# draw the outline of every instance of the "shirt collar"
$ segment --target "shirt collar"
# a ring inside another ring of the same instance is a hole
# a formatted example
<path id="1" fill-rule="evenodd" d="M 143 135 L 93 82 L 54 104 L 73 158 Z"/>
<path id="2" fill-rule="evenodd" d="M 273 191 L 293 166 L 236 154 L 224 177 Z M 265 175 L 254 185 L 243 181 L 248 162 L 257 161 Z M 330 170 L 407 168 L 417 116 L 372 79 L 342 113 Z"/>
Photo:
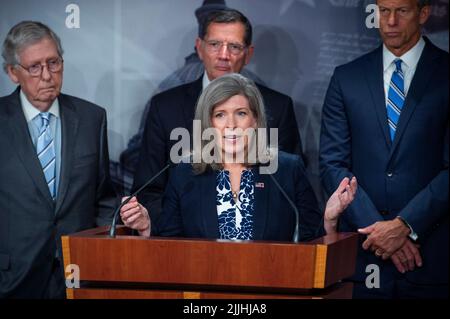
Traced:
<path id="1" fill-rule="evenodd" d="M 203 76 L 202 83 L 202 90 L 203 90 L 209 85 L 211 81 L 209 79 L 207 75 L 207 72 L 205 71 Z"/>
<path id="2" fill-rule="evenodd" d="M 412 48 L 400 57 L 395 56 L 392 52 L 388 50 L 386 46 L 383 43 L 383 66 L 385 72 L 389 68 L 396 59 L 401 59 L 406 66 L 410 69 L 415 69 L 419 61 L 421 55 L 425 46 L 425 42 L 422 36 L 413 48 Z"/>
<path id="3" fill-rule="evenodd" d="M 401 59 L 406 66 L 410 69 L 415 69 L 419 61 L 421 55 L 425 46 L 425 40 L 421 37 L 414 47 L 400 57 L 395 56 L 383 43 L 383 68 L 385 72 L 391 65 L 396 59 Z"/>
<path id="4" fill-rule="evenodd" d="M 32 120 L 41 113 L 38 109 L 31 104 L 21 89 L 20 92 L 20 99 L 23 111 L 27 122 L 29 122 Z M 59 103 L 57 97 L 53 102 L 48 111 L 50 113 L 57 118 L 59 117 Z"/>

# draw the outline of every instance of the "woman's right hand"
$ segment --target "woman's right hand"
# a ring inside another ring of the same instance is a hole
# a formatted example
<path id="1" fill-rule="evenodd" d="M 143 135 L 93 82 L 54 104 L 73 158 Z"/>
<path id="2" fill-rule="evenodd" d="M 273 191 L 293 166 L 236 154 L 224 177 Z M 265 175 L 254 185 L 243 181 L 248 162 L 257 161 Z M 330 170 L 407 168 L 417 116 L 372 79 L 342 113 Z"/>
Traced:
<path id="1" fill-rule="evenodd" d="M 141 236 L 149 237 L 151 228 L 151 221 L 147 209 L 138 202 L 136 197 L 133 197 L 130 201 L 121 208 L 120 213 L 121 218 L 124 225 L 130 228 L 138 231 Z M 123 197 L 122 202 L 128 198 L 129 197 Z"/>

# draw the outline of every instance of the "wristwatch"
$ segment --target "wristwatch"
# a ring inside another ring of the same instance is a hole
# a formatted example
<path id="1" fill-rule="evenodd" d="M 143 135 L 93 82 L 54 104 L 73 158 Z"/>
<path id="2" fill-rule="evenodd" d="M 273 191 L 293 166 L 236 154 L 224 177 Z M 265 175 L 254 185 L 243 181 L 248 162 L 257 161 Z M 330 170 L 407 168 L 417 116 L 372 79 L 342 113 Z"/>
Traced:
<path id="1" fill-rule="evenodd" d="M 400 216 L 395 217 L 397 218 L 403 222 L 405 226 L 407 226 L 410 230 L 410 232 L 408 236 L 413 242 L 416 242 L 418 238 L 418 235 L 414 231 L 407 221 L 402 217 Z"/>

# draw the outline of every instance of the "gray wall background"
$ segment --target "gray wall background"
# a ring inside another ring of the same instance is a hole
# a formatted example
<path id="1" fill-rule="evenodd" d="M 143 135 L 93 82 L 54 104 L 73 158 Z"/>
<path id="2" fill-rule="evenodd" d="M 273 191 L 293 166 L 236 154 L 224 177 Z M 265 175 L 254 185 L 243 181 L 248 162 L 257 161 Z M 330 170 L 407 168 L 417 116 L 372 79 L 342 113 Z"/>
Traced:
<path id="1" fill-rule="evenodd" d="M 22 20 L 38 20 L 47 24 L 61 37 L 65 53 L 65 67 L 63 92 L 87 99 L 106 108 L 108 113 L 110 154 L 113 160 L 117 160 L 122 150 L 126 148 L 129 138 L 137 132 L 144 106 L 164 78 L 183 65 L 185 56 L 192 52 L 197 31 L 197 23 L 193 11 L 202 4 L 202 0 L 90 0 L 67 1 L 63 0 L 0 0 L 0 36 L 1 42 L 12 26 Z M 334 67 L 373 49 L 379 44 L 378 30 L 365 27 L 366 6 L 375 0 L 226 0 L 227 5 L 241 11 L 249 17 L 254 27 L 255 55 L 248 68 L 257 74 L 268 86 L 291 96 L 295 102 L 295 109 L 305 152 L 311 164 L 309 172 L 314 188 L 318 188 L 318 173 L 317 156 L 320 128 L 320 115 L 324 96 Z M 448 51 L 448 0 L 435 0 L 431 19 L 426 26 L 426 32 L 435 43 Z M 72 2 L 80 7 L 80 29 L 68 29 L 65 25 L 67 14 L 64 9 Z M 3 72 L 0 76 L 0 96 L 12 93 L 14 86 Z"/>

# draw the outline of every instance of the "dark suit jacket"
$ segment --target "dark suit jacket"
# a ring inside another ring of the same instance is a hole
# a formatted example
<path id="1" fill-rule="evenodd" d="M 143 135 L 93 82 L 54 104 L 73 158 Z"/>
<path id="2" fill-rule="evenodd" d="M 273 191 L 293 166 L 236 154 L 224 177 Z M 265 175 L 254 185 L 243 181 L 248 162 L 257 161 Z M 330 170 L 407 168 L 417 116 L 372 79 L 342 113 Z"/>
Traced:
<path id="1" fill-rule="evenodd" d="M 383 81 L 383 68 L 382 47 L 348 64 L 336 68 L 330 84 L 324 104 L 320 151 L 320 164 L 323 183 L 329 193 L 334 190 L 344 176 L 356 175 L 359 185 L 356 197 L 341 219 L 341 230 L 353 231 L 380 221 L 393 219 L 398 215 L 402 216 L 419 236 L 424 266 L 405 275 L 410 282 L 429 284 L 448 283 L 449 240 L 448 209 L 449 182 L 448 175 L 449 119 L 449 92 L 448 53 L 437 48 L 426 38 L 426 43 L 403 107 L 394 141 L 390 140 L 388 128 Z M 371 253 L 360 250 L 356 279 L 362 281 L 366 278 L 365 268 L 369 263 L 382 266 L 381 279 L 387 281 L 402 277 L 394 268 L 390 260 L 383 262 Z"/>
<path id="2" fill-rule="evenodd" d="M 56 203 L 52 200 L 35 150 L 21 106 L 18 88 L 13 94 L 0 98 L 0 269 L 0 298 L 16 297 L 21 298 L 40 298 L 45 297 L 55 255 L 61 260 L 61 236 L 93 227 L 110 223 L 115 199 L 109 180 L 109 161 L 106 131 L 106 114 L 103 108 L 77 98 L 62 94 L 58 97 L 60 106 L 62 141 L 60 182 Z"/>
<path id="3" fill-rule="evenodd" d="M 173 129 L 179 127 L 188 129 L 192 134 L 192 122 L 194 118 L 196 104 L 202 90 L 202 77 L 196 81 L 170 89 L 157 95 L 152 98 L 150 110 L 146 122 L 139 159 L 134 178 L 134 190 L 141 186 L 164 167 L 169 160 L 170 149 L 178 141 L 170 141 L 170 135 Z M 279 128 L 279 149 L 287 152 L 300 154 L 301 147 L 299 134 L 291 97 L 287 96 L 260 85 L 257 85 L 263 97 L 266 109 L 269 128 Z M 139 195 L 138 199 L 149 211 L 154 220 L 158 218 L 161 208 L 160 200 L 168 179 L 168 174 L 164 174 Z"/>
<path id="4" fill-rule="evenodd" d="M 161 218 L 152 224 L 152 235 L 219 239 L 219 231 L 216 201 L 216 172 L 211 170 L 199 175 L 194 174 L 192 165 L 187 163 L 181 163 L 174 168 L 170 175 L 168 183 L 163 199 Z M 254 167 L 255 183 L 260 183 L 260 187 L 255 187 L 254 230 L 254 240 L 291 241 L 295 226 L 295 212 L 275 184 L 269 175 L 260 173 L 258 167 Z M 299 212 L 300 230 L 300 237 L 302 241 L 313 239 L 324 234 L 322 214 L 318 209 L 314 193 L 305 175 L 303 163 L 297 155 L 280 152 L 278 170 L 273 176 L 296 206 Z"/>

